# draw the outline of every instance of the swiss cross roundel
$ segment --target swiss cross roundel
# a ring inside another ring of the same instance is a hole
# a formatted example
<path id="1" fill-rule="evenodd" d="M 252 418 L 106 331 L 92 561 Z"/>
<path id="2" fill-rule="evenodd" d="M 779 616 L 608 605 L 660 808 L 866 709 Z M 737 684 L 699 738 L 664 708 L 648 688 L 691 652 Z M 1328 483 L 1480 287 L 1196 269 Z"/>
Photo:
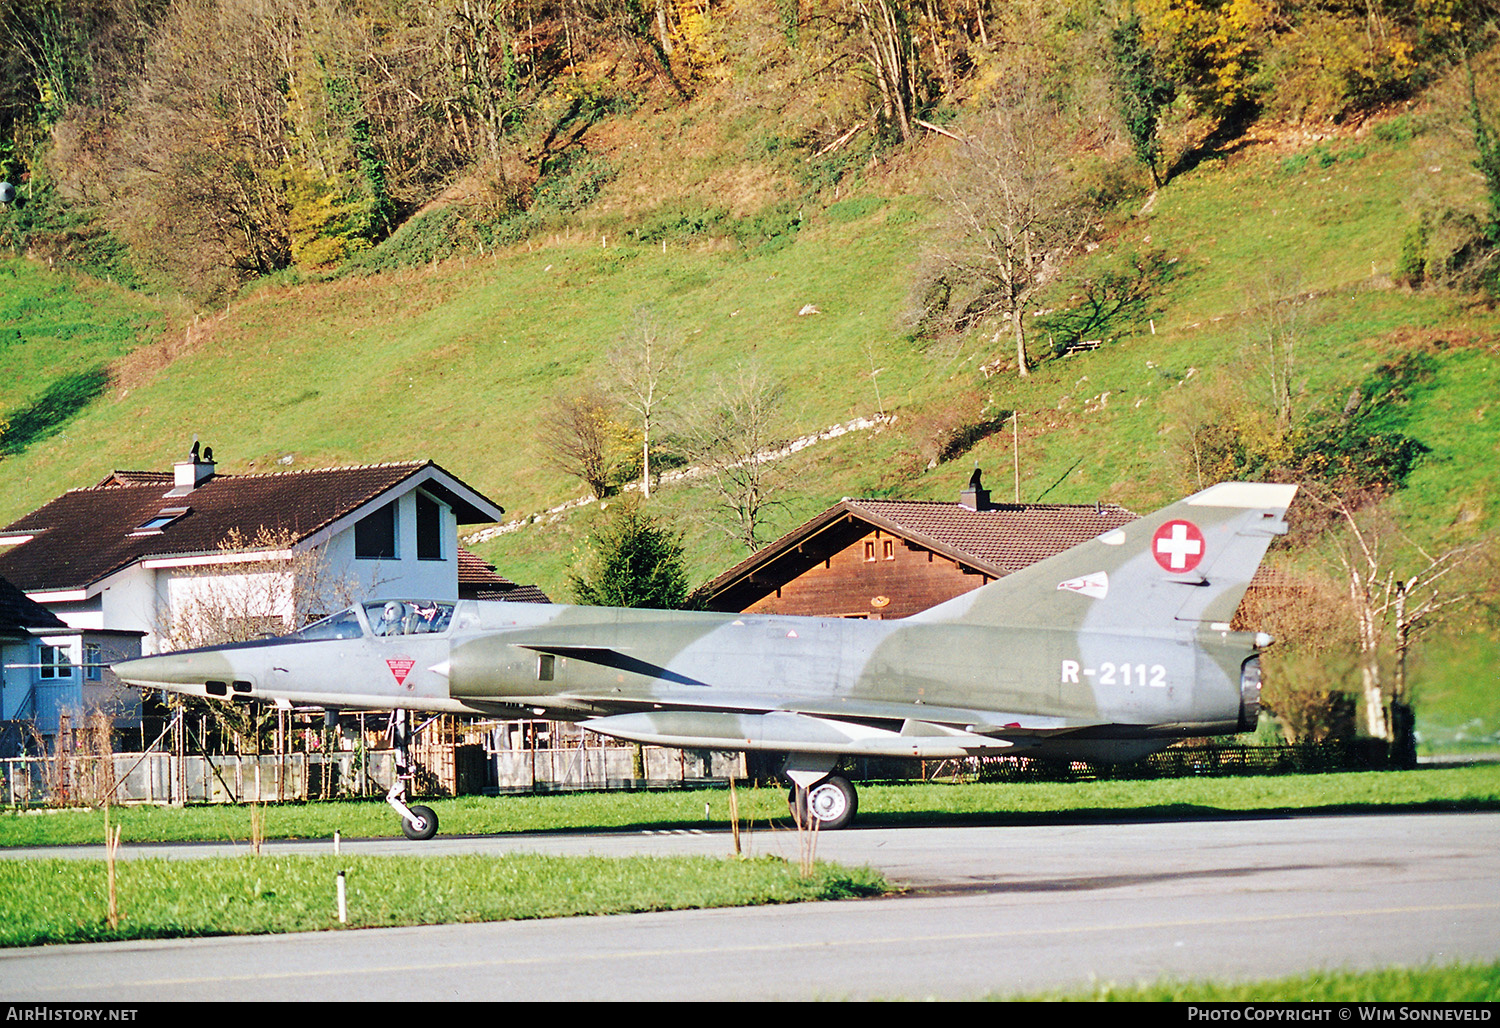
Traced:
<path id="1" fill-rule="evenodd" d="M 1162 525 L 1153 536 L 1152 553 L 1158 564 L 1165 570 L 1172 573 L 1185 573 L 1193 570 L 1202 560 L 1205 550 L 1204 537 L 1196 525 L 1189 521 L 1181 520 L 1171 520 Z"/>

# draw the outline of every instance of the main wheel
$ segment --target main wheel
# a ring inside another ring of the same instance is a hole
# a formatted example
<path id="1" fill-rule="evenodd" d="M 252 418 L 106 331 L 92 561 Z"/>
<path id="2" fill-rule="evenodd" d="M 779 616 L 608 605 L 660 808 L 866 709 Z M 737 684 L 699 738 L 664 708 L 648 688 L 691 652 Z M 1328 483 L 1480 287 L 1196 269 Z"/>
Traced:
<path id="1" fill-rule="evenodd" d="M 420 841 L 430 839 L 435 836 L 438 830 L 438 820 L 436 814 L 431 808 L 421 805 L 416 805 L 409 808 L 416 821 L 409 821 L 403 818 L 401 824 L 402 830 L 407 838 Z"/>
<path id="2" fill-rule="evenodd" d="M 842 776 L 833 775 L 823 779 L 805 791 L 805 805 L 799 801 L 798 790 L 794 785 L 788 795 L 789 808 L 793 818 L 799 827 L 810 826 L 815 820 L 820 830 L 835 830 L 848 826 L 857 812 L 857 794 L 853 786 Z"/>

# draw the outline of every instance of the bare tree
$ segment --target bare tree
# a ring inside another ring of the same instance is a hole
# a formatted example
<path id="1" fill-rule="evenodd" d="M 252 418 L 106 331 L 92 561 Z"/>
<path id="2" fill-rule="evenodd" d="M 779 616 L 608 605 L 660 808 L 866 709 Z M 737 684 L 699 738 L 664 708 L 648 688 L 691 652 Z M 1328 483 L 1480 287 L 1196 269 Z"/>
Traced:
<path id="1" fill-rule="evenodd" d="M 1358 647 L 1362 703 L 1368 734 L 1387 743 L 1396 759 L 1409 763 L 1415 755 L 1406 672 L 1408 654 L 1419 636 L 1462 608 L 1471 606 L 1496 592 L 1492 540 L 1480 540 L 1435 553 L 1415 542 L 1379 510 L 1356 511 L 1340 497 L 1328 501 L 1348 531 L 1336 544 L 1337 559 L 1346 576 Z M 1388 653 L 1391 663 L 1390 684 L 1386 684 L 1383 665 Z"/>
<path id="2" fill-rule="evenodd" d="M 616 390 L 621 394 L 623 404 L 636 414 L 641 431 L 641 492 L 648 499 L 651 492 L 651 446 L 661 407 L 670 393 L 672 380 L 676 373 L 682 341 L 681 334 L 664 323 L 650 309 L 637 310 L 633 332 L 609 353 L 608 358 Z"/>
<path id="3" fill-rule="evenodd" d="M 952 175 L 938 195 L 946 214 L 945 241 L 930 252 L 918 283 L 921 320 L 967 332 L 994 318 L 1009 321 L 1014 338 L 1018 374 L 1029 375 L 1024 316 L 1025 308 L 1077 250 L 1096 219 L 1093 211 L 1076 193 L 1067 169 L 1068 143 L 1065 118 L 1035 76 L 1022 76 L 963 143 Z"/>
<path id="4" fill-rule="evenodd" d="M 741 367 L 731 379 L 718 379 L 708 395 L 676 420 L 676 441 L 690 461 L 707 475 L 718 498 L 718 507 L 726 516 L 726 530 L 753 552 L 761 546 L 766 515 L 780 503 L 773 497 L 776 481 L 772 459 L 782 440 L 778 433 L 784 396 L 784 387 L 755 366 Z"/>
<path id="5" fill-rule="evenodd" d="M 260 527 L 251 537 L 234 528 L 217 548 L 221 556 L 234 559 L 228 563 L 210 565 L 168 585 L 173 601 L 165 624 L 157 628 L 164 649 L 177 649 L 244 641 L 296 629 L 357 600 L 361 586 L 351 576 L 332 568 L 320 549 L 297 548 L 292 533 Z"/>
<path id="6" fill-rule="evenodd" d="M 1277 431 L 1283 436 L 1290 430 L 1294 419 L 1293 402 L 1298 389 L 1294 382 L 1298 345 L 1304 335 L 1307 318 L 1306 300 L 1300 287 L 1300 277 L 1296 270 L 1268 266 L 1264 271 L 1258 293 L 1250 298 L 1249 306 L 1252 312 L 1252 346 L 1258 357 L 1264 357 L 1264 371 L 1270 409 L 1274 414 Z"/>
<path id="7" fill-rule="evenodd" d="M 860 39 L 860 57 L 867 66 L 880 96 L 882 121 L 897 128 L 904 143 L 913 138 L 920 99 L 917 86 L 918 60 L 912 29 L 912 14 L 904 0 L 850 0 Z"/>

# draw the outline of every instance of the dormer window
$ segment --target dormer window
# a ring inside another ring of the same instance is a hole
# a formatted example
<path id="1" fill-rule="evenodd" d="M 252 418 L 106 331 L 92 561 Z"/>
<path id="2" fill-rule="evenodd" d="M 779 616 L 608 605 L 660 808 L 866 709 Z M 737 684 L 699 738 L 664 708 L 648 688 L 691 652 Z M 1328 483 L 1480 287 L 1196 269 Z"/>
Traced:
<path id="1" fill-rule="evenodd" d="M 189 513 L 190 508 L 182 507 L 164 508 L 155 515 L 134 529 L 131 535 L 137 536 L 163 533 L 166 527 Z"/>

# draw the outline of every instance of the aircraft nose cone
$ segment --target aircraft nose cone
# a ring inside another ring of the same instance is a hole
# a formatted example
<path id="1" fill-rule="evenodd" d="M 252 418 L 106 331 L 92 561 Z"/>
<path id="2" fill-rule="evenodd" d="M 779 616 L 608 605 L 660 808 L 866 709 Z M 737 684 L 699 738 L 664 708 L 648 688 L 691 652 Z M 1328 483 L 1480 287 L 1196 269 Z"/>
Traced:
<path id="1" fill-rule="evenodd" d="M 192 653 L 174 654 L 168 653 L 129 660 L 112 665 L 113 669 L 121 680 L 131 685 L 142 687 L 167 688 L 183 685 L 196 685 L 201 687 L 205 681 L 223 678 L 228 670 L 223 659 L 210 654 Z"/>

